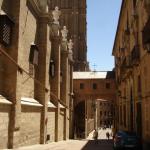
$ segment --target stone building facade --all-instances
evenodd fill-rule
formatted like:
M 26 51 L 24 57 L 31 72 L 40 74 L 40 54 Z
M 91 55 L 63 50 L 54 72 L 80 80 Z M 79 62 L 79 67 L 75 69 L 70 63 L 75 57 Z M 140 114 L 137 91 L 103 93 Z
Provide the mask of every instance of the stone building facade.
M 21 146 L 36 144 L 40 143 L 43 144 L 47 142 L 65 140 L 69 138 L 72 134 L 72 107 L 73 83 L 72 79 L 73 65 L 73 48 L 75 45 L 70 38 L 67 34 L 69 30 L 63 27 L 67 24 L 60 24 L 59 19 L 60 15 L 63 16 L 62 12 L 55 6 L 51 11 L 52 5 L 50 2 L 46 0 L 39 1 L 39 0 L 11 0 L 11 4 L 9 0 L 1 0 L 0 3 L 0 125 L 0 148 L 13 148 Z
M 60 18 L 60 24 L 61 26 L 66 25 L 69 31 L 68 33 L 68 37 L 73 39 L 74 45 L 73 51 L 74 67 L 74 71 L 84 71 L 89 69 L 89 68 L 87 60 L 87 30 L 86 23 L 87 25 L 86 18 L 86 0 L 49 0 L 50 6 L 51 6 L 50 9 L 53 10 L 55 6 L 58 6 L 61 10 L 63 15 Z
M 98 126 L 104 128 L 104 127 L 108 127 L 108 128 L 112 126 L 113 124 L 113 110 L 114 112 L 113 107 L 113 102 L 109 100 L 98 99 L 98 101 L 97 99 L 99 105 L 98 108 L 99 111 L 98 116 L 99 119 Z
M 104 110 L 106 111 L 106 107 L 104 105 L 100 105 L 102 101 L 108 101 L 110 105 L 111 103 L 112 105 L 115 100 L 115 78 L 114 73 L 113 71 L 110 71 L 106 72 L 75 72 L 74 71 L 73 76 L 74 102 L 74 114 L 75 112 L 74 119 L 74 125 L 75 124 L 74 128 L 75 133 L 75 137 L 87 137 L 87 135 L 95 128 L 101 127 L 100 122 L 103 116 L 99 113 Z M 107 113 L 109 112 L 113 112 L 113 108 L 107 107 Z
M 116 111 L 117 109 L 116 116 L 116 129 L 122 129 L 130 131 L 135 131 L 141 138 L 145 146 L 150 142 L 150 108 L 149 110 L 150 104 L 150 71 L 149 67 L 150 57 L 149 53 L 150 51 L 150 9 L 150 0 L 123 0 L 118 25 L 113 51 L 113 55 L 115 56 L 115 64 L 117 87 L 117 96 Z

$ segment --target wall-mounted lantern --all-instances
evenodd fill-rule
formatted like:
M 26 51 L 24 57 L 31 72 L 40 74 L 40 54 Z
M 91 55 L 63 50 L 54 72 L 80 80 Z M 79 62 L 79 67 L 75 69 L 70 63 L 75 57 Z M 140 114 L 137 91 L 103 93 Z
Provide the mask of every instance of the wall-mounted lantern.
M 29 62 L 34 65 L 38 65 L 38 58 L 39 52 L 38 48 L 36 44 L 32 43 L 30 49 Z
M 5 12 L 1 11 L 0 14 L 0 43 L 4 44 L 5 46 L 9 46 L 11 43 L 12 32 L 12 28 L 14 24 L 14 23 L 8 16 Z
M 55 75 L 55 64 L 53 60 L 50 61 L 50 65 L 49 72 L 51 77 L 54 77 Z

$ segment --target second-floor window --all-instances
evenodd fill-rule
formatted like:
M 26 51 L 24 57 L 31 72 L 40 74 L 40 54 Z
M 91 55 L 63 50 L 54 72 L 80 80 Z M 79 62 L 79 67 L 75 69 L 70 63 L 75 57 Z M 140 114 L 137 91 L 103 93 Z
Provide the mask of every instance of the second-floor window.
M 110 83 L 106 83 L 106 89 L 110 89 Z
M 80 83 L 80 89 L 84 89 L 84 84 L 82 83 Z
M 97 84 L 95 83 L 93 83 L 93 89 L 97 89 Z

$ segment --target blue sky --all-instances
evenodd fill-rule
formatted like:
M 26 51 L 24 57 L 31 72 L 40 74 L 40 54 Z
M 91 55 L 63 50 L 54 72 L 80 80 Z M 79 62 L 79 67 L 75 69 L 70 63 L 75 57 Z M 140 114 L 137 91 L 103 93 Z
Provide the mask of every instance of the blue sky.
M 95 68 L 98 71 L 103 71 L 112 70 L 114 66 L 114 59 L 112 55 L 112 50 L 117 27 L 120 9 L 121 3 L 122 0 L 87 0 L 87 36 L 88 56 L 88 60 L 90 63 L 90 68 L 93 70 Z M 96 66 L 94 67 L 94 63 Z

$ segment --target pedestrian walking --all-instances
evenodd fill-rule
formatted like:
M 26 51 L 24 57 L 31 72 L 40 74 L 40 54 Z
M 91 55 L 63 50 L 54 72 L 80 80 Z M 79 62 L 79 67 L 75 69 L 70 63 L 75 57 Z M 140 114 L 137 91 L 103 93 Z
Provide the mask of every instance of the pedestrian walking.
M 110 135 L 109 132 L 106 132 L 106 138 L 109 140 Z
M 93 133 L 93 139 L 94 139 L 96 144 L 98 144 L 98 131 L 95 129 Z

